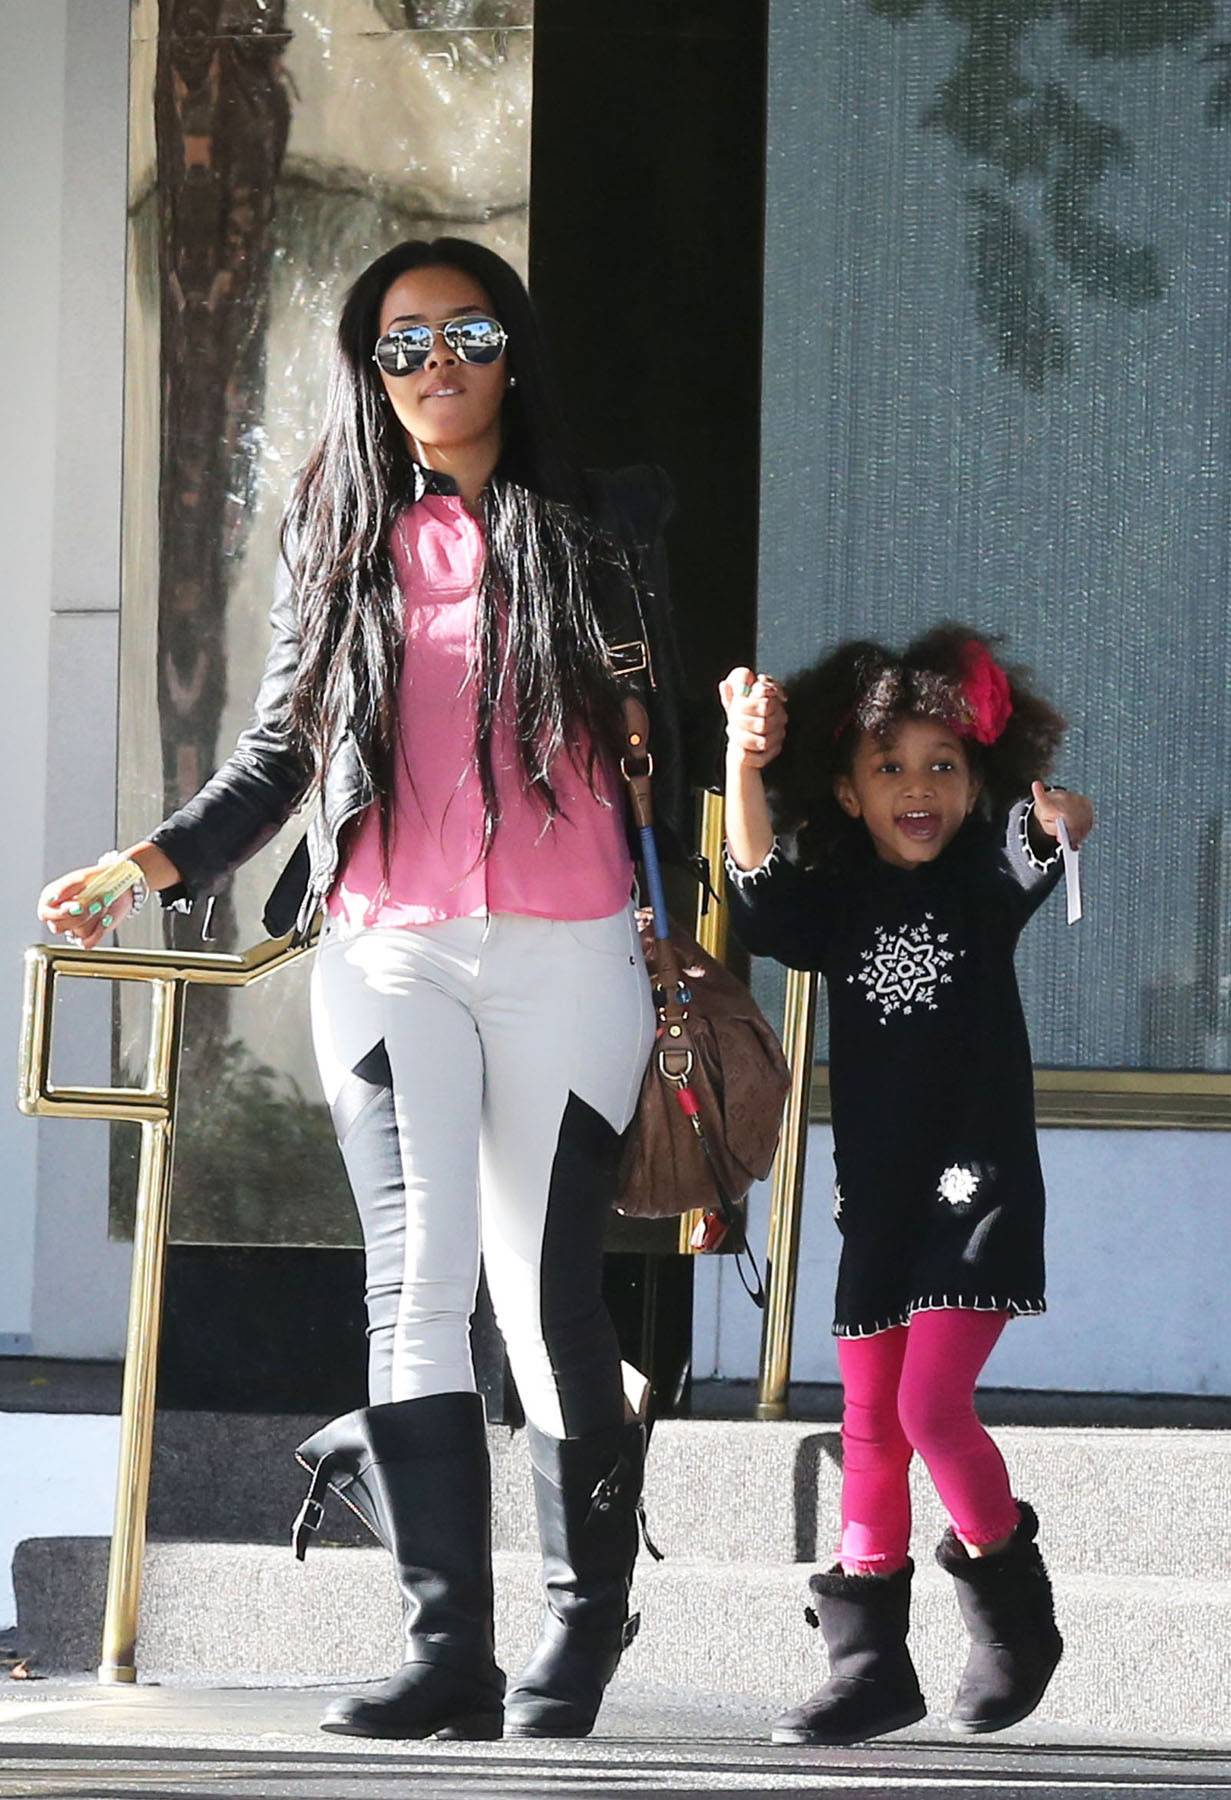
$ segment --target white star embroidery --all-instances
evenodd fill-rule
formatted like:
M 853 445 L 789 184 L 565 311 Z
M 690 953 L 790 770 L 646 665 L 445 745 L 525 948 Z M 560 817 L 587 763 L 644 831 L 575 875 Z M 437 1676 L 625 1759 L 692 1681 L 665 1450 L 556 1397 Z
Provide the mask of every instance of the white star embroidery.
M 893 1013 L 911 1014 L 915 1009 L 937 1011 L 936 986 L 952 982 L 946 966 L 965 953 L 947 949 L 940 938 L 934 939 L 928 927 L 933 915 L 927 914 L 923 924 L 915 926 L 903 925 L 896 932 L 877 926 L 875 949 L 861 951 L 863 966 L 856 977 L 866 990 L 866 1000 L 880 1008 L 882 1026 Z

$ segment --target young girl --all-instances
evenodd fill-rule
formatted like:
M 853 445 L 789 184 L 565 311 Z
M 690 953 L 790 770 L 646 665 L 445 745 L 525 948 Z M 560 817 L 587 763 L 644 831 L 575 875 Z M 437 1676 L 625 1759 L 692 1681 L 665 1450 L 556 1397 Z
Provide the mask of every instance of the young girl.
M 996 1731 L 1027 1716 L 1039 1703 L 1062 1652 L 1033 1509 L 1014 1499 L 1003 1459 L 973 1411 L 974 1384 L 1009 1319 L 1044 1312 L 1044 1195 L 1035 1134 L 1030 1050 L 1012 962 L 1019 933 L 1060 877 L 1060 821 L 1077 847 L 1094 823 L 1087 798 L 1041 785 L 1064 729 L 1063 720 L 971 630 L 942 625 L 898 655 L 873 642 L 848 643 L 781 691 L 736 669 L 720 689 L 728 717 L 728 870 L 733 922 L 750 951 L 825 974 L 829 1001 L 836 1219 L 843 1238 L 834 1327 L 844 1390 L 842 1532 L 838 1565 L 810 1582 L 830 1658 L 830 1680 L 774 1726 L 775 1742 L 853 1743 L 918 1721 L 926 1710 L 907 1645 L 911 1577 L 908 1466 L 918 1450 L 952 1520 L 936 1556 L 953 1577 L 973 1644 L 951 1720 L 963 1732 Z M 774 833 L 762 772 L 782 744 L 788 695 L 794 718 L 775 776 L 775 812 L 796 846 L 789 858 Z

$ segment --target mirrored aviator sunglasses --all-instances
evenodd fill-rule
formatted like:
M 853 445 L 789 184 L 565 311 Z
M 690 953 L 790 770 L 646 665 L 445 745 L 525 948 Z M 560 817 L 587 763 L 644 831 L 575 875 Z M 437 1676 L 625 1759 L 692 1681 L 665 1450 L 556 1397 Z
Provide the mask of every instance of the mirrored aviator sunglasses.
M 481 365 L 493 364 L 503 354 L 507 341 L 507 333 L 497 321 L 489 317 L 476 315 L 447 321 L 436 328 L 426 324 L 404 326 L 384 334 L 377 340 L 372 359 L 384 373 L 394 377 L 413 374 L 421 370 L 429 357 L 437 334 L 463 363 Z

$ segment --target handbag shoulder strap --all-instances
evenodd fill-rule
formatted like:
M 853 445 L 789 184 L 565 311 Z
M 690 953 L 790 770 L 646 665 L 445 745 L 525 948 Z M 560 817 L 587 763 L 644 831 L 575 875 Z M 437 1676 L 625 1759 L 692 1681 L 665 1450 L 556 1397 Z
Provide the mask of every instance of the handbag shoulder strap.
M 649 719 L 646 707 L 630 686 L 623 700 L 625 748 L 621 766 L 640 843 L 642 863 L 653 914 L 653 960 L 650 975 L 657 991 L 656 1005 L 659 1019 L 658 1063 L 662 1075 L 678 1084 L 686 1082 L 693 1066 L 693 1050 L 688 1030 L 688 992 L 672 938 L 654 832 L 652 789 L 653 758 L 649 746 Z
M 653 916 L 651 979 L 658 1023 L 655 1056 L 659 1073 L 675 1091 L 676 1099 L 692 1127 L 711 1168 L 718 1207 L 712 1217 L 721 1221 L 722 1230 L 735 1233 L 736 1266 L 742 1286 L 759 1309 L 765 1306 L 764 1285 L 739 1212 L 724 1189 L 701 1127 L 698 1105 L 689 1085 L 696 1058 L 689 1022 L 692 998 L 671 933 L 654 834 L 651 780 L 653 769 L 647 710 L 629 683 L 623 703 L 625 750 L 620 762 L 641 844 L 643 866 L 651 897 Z M 746 1257 L 751 1271 L 751 1280 L 743 1265 Z

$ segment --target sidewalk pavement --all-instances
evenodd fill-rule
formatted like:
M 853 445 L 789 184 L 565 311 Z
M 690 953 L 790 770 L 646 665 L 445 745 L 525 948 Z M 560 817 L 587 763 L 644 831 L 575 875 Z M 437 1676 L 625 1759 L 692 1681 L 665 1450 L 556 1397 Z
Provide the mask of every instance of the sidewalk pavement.
M 1231 1758 L 1224 1749 L 1192 1745 L 1081 1743 L 1033 1736 L 1029 1724 L 992 1739 L 957 1742 L 936 1724 L 872 1745 L 842 1751 L 770 1747 L 762 1704 L 717 1697 L 698 1704 L 620 1684 L 608 1701 L 595 1736 L 583 1743 L 512 1740 L 491 1744 L 406 1744 L 328 1737 L 317 1730 L 317 1718 L 332 1689 L 102 1688 L 86 1679 L 0 1685 L 0 1797 L 7 1800 L 239 1800 L 445 1800 L 481 1794 L 495 1800 L 609 1800 L 629 1795 L 722 1796 L 841 1794 L 847 1800 L 886 1795 L 932 1800 L 1188 1800 L 1231 1795 Z

